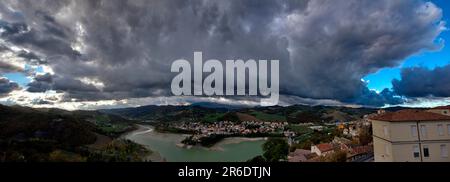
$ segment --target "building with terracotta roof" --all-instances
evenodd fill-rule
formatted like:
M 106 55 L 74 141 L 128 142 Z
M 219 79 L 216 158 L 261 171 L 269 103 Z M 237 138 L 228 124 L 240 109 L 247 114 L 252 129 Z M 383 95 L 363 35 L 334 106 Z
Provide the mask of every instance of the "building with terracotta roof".
M 429 112 L 438 113 L 436 114 L 441 114 L 445 115 L 450 116 L 450 106 L 439 106 L 441 107 L 436 107 L 428 110 Z
M 313 145 L 311 147 L 311 151 L 312 153 L 316 153 L 319 156 L 324 156 L 334 152 L 335 147 L 334 146 L 333 144 L 327 143 L 321 143 L 323 144 Z
M 376 162 L 450 162 L 449 154 L 450 142 L 450 116 L 445 115 L 442 113 L 438 113 L 421 110 L 402 110 L 394 112 L 388 112 L 371 117 L 370 120 L 372 122 L 373 134 L 374 156 Z
M 301 149 L 296 149 L 295 151 L 290 153 L 288 156 L 288 161 L 291 162 L 312 162 L 311 160 L 317 157 L 317 154 L 313 153 L 310 152 L 312 151 Z

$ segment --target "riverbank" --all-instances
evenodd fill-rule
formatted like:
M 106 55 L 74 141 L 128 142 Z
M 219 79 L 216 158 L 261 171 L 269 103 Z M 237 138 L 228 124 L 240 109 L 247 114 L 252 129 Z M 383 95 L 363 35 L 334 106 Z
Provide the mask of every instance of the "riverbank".
M 190 134 L 185 133 L 181 133 L 175 132 L 173 133 L 166 130 L 161 131 L 157 129 L 152 126 L 146 125 L 137 124 L 135 125 L 136 129 L 135 130 L 127 132 L 121 135 L 121 139 L 127 136 L 128 135 L 139 135 L 155 131 L 159 133 L 172 134 L 179 134 L 185 136 L 189 136 Z M 267 140 L 268 137 L 254 137 L 250 136 L 248 137 L 236 135 L 237 136 L 224 136 L 221 140 L 216 143 L 215 143 L 210 147 L 215 147 L 215 145 L 226 144 L 237 144 L 243 142 L 254 141 Z M 193 145 L 189 145 L 181 143 L 178 143 L 176 146 L 183 148 L 201 147 L 205 147 L 206 146 Z
M 122 136 L 125 138 L 133 141 L 144 146 L 153 151 L 152 155 L 150 157 L 152 161 L 186 162 L 241 162 L 262 154 L 262 145 L 266 139 L 262 137 L 256 138 L 236 137 L 226 138 L 220 141 L 211 147 L 208 148 L 199 146 L 191 147 L 182 147 L 179 145 L 184 138 L 190 135 L 171 133 L 161 133 L 157 131 L 151 126 L 141 125 L 137 125 L 139 129 Z
M 224 148 L 220 147 L 223 145 L 235 144 L 239 144 L 243 142 L 254 142 L 261 141 L 265 141 L 269 138 L 262 138 L 264 137 L 257 138 L 253 138 L 237 137 L 233 137 L 231 138 L 225 138 L 221 141 L 213 146 L 209 148 L 209 150 L 218 151 L 224 151 Z

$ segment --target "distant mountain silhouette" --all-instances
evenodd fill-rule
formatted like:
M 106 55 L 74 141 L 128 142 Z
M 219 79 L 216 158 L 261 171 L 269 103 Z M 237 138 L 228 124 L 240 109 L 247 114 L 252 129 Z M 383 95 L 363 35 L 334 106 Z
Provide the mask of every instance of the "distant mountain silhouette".
M 362 117 L 364 115 L 376 112 L 379 109 L 373 108 L 355 108 L 331 106 L 318 106 L 296 105 L 288 106 L 284 107 L 280 106 L 262 107 L 248 107 L 240 105 L 231 105 L 207 102 L 201 102 L 186 106 L 175 106 L 171 105 L 163 106 L 158 106 L 152 105 L 136 107 L 116 109 L 110 109 L 100 110 L 101 113 L 114 114 L 130 119 L 152 121 L 162 121 L 166 122 L 177 121 L 205 121 L 212 122 L 224 119 L 232 119 L 240 121 L 244 118 L 256 118 L 256 120 L 269 121 L 286 121 L 295 123 L 310 122 L 323 122 L 346 121 L 355 120 Z M 246 117 L 230 117 L 232 116 L 248 116 Z M 394 108 L 391 110 L 396 110 L 401 108 Z
M 252 106 L 245 105 L 239 104 L 225 104 L 210 102 L 197 102 L 199 103 L 194 103 L 190 105 L 193 106 L 198 106 L 206 108 L 223 109 L 230 109 L 232 110 L 237 109 L 248 108 L 252 108 Z

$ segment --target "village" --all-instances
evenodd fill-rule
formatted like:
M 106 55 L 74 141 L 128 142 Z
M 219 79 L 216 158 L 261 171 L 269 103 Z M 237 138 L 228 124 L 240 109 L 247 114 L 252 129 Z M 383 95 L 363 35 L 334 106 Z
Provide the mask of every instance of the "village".
M 208 146 L 213 144 L 223 138 L 230 137 L 242 136 L 249 137 L 266 137 L 271 136 L 282 137 L 286 133 L 285 129 L 288 124 L 287 122 L 270 122 L 248 121 L 238 122 L 240 123 L 229 121 L 219 121 L 214 123 L 192 122 L 184 122 L 172 124 L 171 127 L 184 132 L 193 133 L 193 134 L 185 139 L 181 144 L 192 145 L 200 144 Z
M 328 123 L 321 126 L 310 126 L 309 128 L 313 130 L 314 135 L 303 134 L 307 142 L 297 139 L 289 140 L 290 150 L 289 154 L 287 158 L 288 162 L 373 162 L 373 146 L 371 132 L 371 124 L 368 119 L 367 115 L 363 119 L 345 122 Z M 317 137 L 316 141 L 313 140 Z
M 354 121 L 330 123 L 307 123 L 293 124 L 285 122 L 241 121 L 243 122 L 221 121 L 212 123 L 198 122 L 185 122 L 173 123 L 170 127 L 183 131 L 187 131 L 192 134 L 185 139 L 181 144 L 177 145 L 183 147 L 196 145 L 205 141 L 209 141 L 208 145 L 213 145 L 212 141 L 216 142 L 222 138 L 239 136 L 250 137 L 282 137 L 286 139 L 290 147 L 290 151 L 286 161 L 293 162 L 317 162 L 325 160 L 328 157 L 345 153 L 345 159 L 340 159 L 350 162 L 373 162 L 373 149 L 372 136 L 370 135 L 371 125 L 367 118 L 370 116 L 365 116 L 364 118 Z

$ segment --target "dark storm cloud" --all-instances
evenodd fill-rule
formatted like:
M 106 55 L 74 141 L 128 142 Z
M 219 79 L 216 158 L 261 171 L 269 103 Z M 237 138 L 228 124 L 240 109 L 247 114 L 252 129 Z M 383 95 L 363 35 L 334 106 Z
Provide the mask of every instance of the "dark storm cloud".
M 399 64 L 402 59 L 423 49 L 433 49 L 437 47 L 433 42 L 438 34 L 442 31 L 442 27 L 438 26 L 441 15 L 440 9 L 434 8 L 432 4 L 425 4 L 420 1 L 332 1 L 311 1 L 307 11 L 298 13 L 291 17 L 292 28 L 290 34 L 291 64 L 289 64 L 288 75 L 284 78 L 292 78 L 287 80 L 297 80 L 297 82 L 287 82 L 283 84 L 290 93 L 306 97 L 319 98 L 335 98 L 343 100 L 363 98 L 372 95 L 360 80 L 363 76 L 385 67 L 391 67 Z
M 53 76 L 48 73 L 44 75 L 39 75 L 34 78 L 34 80 L 27 85 L 30 88 L 26 89 L 30 92 L 43 92 L 52 89 L 57 91 L 72 92 L 98 92 L 98 89 L 94 86 L 90 84 L 83 83 L 82 81 L 67 77 Z
M 401 104 L 405 102 L 405 99 L 396 95 L 394 92 L 388 89 L 385 89 L 379 93 L 373 91 L 366 88 L 362 88 L 362 93 L 358 93 L 359 97 L 353 98 L 349 100 L 345 100 L 345 102 L 368 106 L 372 106 L 381 107 L 386 105 L 384 104 L 392 105 L 396 105 Z
M 22 32 L 27 31 L 28 28 L 26 24 L 22 23 L 11 23 L 3 21 L 0 21 L 0 27 L 3 31 L 1 34 L 2 37 L 6 37 L 21 33 Z
M 19 85 L 17 83 L 13 82 L 12 82 L 6 78 L 0 77 L 0 97 L 2 97 L 15 90 L 19 89 Z
M 30 92 L 44 92 L 48 90 L 52 89 L 52 85 L 50 83 L 40 82 L 32 81 L 34 82 L 30 82 L 27 86 L 28 86 L 27 91 Z
M 33 101 L 32 99 L 31 104 L 36 105 L 52 105 L 55 103 L 42 99 L 36 99 L 34 100 Z
M 425 68 L 421 67 L 407 68 L 402 69 L 401 74 L 401 80 L 396 79 L 392 81 L 394 91 L 398 94 L 409 97 L 426 97 L 430 96 L 439 97 L 450 97 L 450 79 L 450 65 L 442 67 L 438 67 L 432 70 Z
M 42 11 L 47 8 L 55 8 L 51 5 L 60 3 L 40 1 L 43 6 L 38 7 L 34 6 L 34 3 L 28 2 L 15 2 L 12 4 L 21 4 L 27 7 L 25 11 L 11 12 L 11 10 L 6 8 L 5 9 L 2 3 L 3 8 L 0 8 L 0 13 L 11 16 L 1 20 L 0 21 L 0 28 L 3 29 L 1 36 L 4 40 L 17 46 L 41 52 L 43 54 L 50 57 L 55 56 L 68 56 L 73 59 L 76 59 L 82 55 L 71 47 L 72 38 L 65 35 L 68 34 L 73 34 L 69 25 L 61 25 L 57 23 L 53 17 L 47 14 L 48 11 Z M 34 9 L 31 13 L 27 11 L 28 8 L 43 8 L 42 10 L 38 9 Z M 57 8 L 51 10 L 54 11 L 59 9 Z
M 42 82 L 51 83 L 53 79 L 51 74 L 47 73 L 43 75 L 38 75 L 34 77 L 35 81 Z
M 281 94 L 318 99 L 336 99 L 340 101 L 380 105 L 384 102 L 389 103 L 397 103 L 398 99 L 386 91 L 379 94 L 368 90 L 366 86 L 360 79 L 364 76 L 385 67 L 397 66 L 401 60 L 421 50 L 431 50 L 439 47 L 433 42 L 443 29 L 441 22 L 442 11 L 432 4 L 419 0 L 382 0 L 376 1 L 362 0 L 321 0 L 307 1 L 238 0 L 226 1 L 137 0 L 129 1 L 116 0 L 94 1 L 87 0 L 71 1 L 5 1 L 0 11 L 10 15 L 4 21 L 4 26 L 11 29 L 2 37 L 7 41 L 42 56 L 55 73 L 55 78 L 51 84 L 36 81 L 30 84 L 30 90 L 36 83 L 36 91 L 51 89 L 65 92 L 67 97 L 87 100 L 112 99 L 166 95 L 170 94 L 170 82 L 174 75 L 170 71 L 171 63 L 177 59 L 184 58 L 192 61 L 193 51 L 203 51 L 204 60 L 213 58 L 223 61 L 227 59 L 280 59 L 280 84 Z M 103 83 L 101 88 L 79 81 L 85 78 Z M 25 31 L 16 31 L 22 27 Z
M 34 65 L 35 64 L 39 65 L 40 64 L 46 64 L 46 61 L 45 60 L 41 60 L 43 59 L 34 53 L 32 52 L 19 51 L 21 52 L 18 52 L 17 56 L 25 59 L 29 61 L 29 63 Z
M 44 92 L 48 90 L 51 90 L 53 86 L 52 85 L 53 81 L 52 74 L 51 76 L 48 72 L 47 74 L 35 76 L 34 80 L 27 85 L 28 86 L 27 91 L 32 92 Z
M 0 73 L 14 72 L 19 71 L 17 72 L 22 71 L 23 71 L 23 68 L 19 67 L 15 65 L 13 65 L 7 62 L 4 62 L 0 60 Z
M 14 44 L 22 46 L 26 48 L 36 50 L 44 54 L 52 56 L 67 56 L 73 59 L 77 59 L 81 54 L 77 51 L 72 49 L 72 47 L 68 43 L 61 39 L 56 37 L 52 37 L 51 34 L 47 35 L 42 35 L 41 33 L 34 30 L 31 30 L 26 32 L 20 33 L 17 35 L 7 36 L 7 40 Z M 48 29 L 46 33 L 52 33 Z
M 81 81 L 65 77 L 64 77 L 56 80 L 55 79 L 55 83 L 53 87 L 55 90 L 62 91 L 71 91 L 88 92 L 92 92 L 99 91 L 93 85 L 85 84 L 82 82 Z

